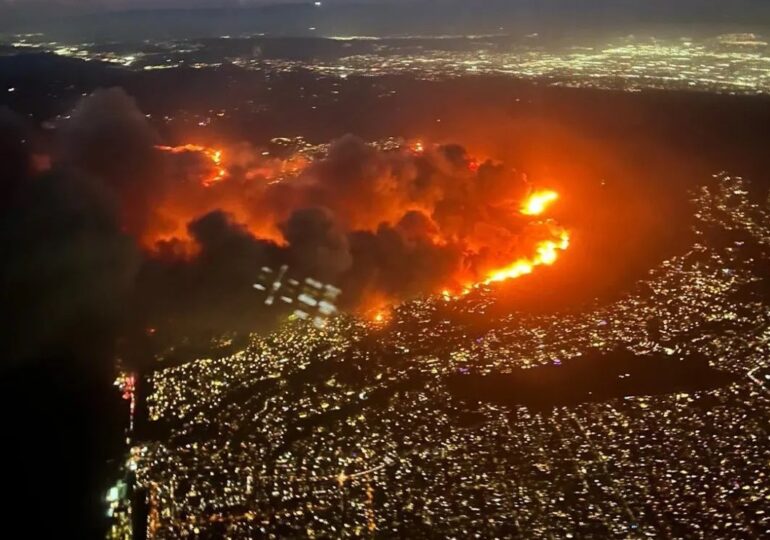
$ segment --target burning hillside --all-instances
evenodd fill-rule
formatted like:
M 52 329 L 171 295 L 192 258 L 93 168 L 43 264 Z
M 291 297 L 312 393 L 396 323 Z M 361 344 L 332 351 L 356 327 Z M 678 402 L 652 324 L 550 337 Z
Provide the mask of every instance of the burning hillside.
M 345 290 L 348 307 L 396 301 L 414 294 L 451 290 L 453 294 L 528 274 L 541 265 L 552 265 L 569 245 L 569 232 L 545 216 L 559 195 L 553 190 L 534 190 L 523 175 L 496 161 L 471 157 L 462 146 L 431 144 L 421 141 L 399 144 L 369 144 L 349 135 L 314 153 L 318 156 L 290 169 L 286 164 L 300 161 L 295 153 L 279 158 L 263 150 L 238 148 L 224 151 L 199 145 L 157 146 L 169 163 L 167 169 L 183 173 L 150 210 L 154 218 L 140 235 L 149 251 L 187 257 L 198 254 L 201 242 L 189 225 L 210 212 L 224 212 L 229 225 L 257 241 L 270 243 L 282 253 L 280 264 L 289 264 L 293 273 L 335 282 Z
M 120 90 L 100 90 L 84 99 L 58 128 L 53 146 L 19 158 L 19 179 L 8 188 L 30 216 L 45 201 L 56 206 L 42 210 L 52 224 L 57 213 L 66 212 L 66 223 L 82 228 L 83 241 L 99 241 L 88 253 L 105 256 L 88 283 L 104 282 L 92 311 L 102 313 L 111 294 L 128 292 L 123 316 L 139 328 L 176 328 L 187 334 L 250 329 L 269 324 L 280 313 L 266 309 L 250 292 L 261 268 L 288 268 L 287 276 L 330 283 L 343 291 L 338 300 L 339 308 L 365 312 L 418 295 L 433 294 L 455 297 L 482 286 L 520 277 L 554 262 L 569 245 L 569 231 L 554 221 L 552 211 L 559 195 L 554 191 L 536 189 L 524 174 L 499 161 L 473 155 L 460 145 L 394 139 L 369 144 L 350 134 L 328 144 L 258 148 L 244 143 L 185 141 L 175 146 L 163 141 L 135 103 Z M 52 274 L 67 275 L 67 269 L 45 262 L 53 252 L 46 246 L 51 234 L 40 235 L 42 260 L 33 269 L 50 269 L 44 283 L 57 283 Z M 59 200 L 49 200 L 33 194 L 49 183 L 58 190 Z M 50 167 L 35 171 L 33 156 L 50 155 Z M 63 266 L 73 260 L 67 246 L 57 246 Z M 35 273 L 20 267 L 18 278 L 29 281 Z M 80 243 L 71 247 L 81 253 Z

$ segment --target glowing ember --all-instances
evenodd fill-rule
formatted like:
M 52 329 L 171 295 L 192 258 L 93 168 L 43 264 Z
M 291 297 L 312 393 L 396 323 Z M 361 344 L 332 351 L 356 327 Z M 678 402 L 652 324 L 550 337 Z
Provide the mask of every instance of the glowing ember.
M 537 191 L 530 195 L 523 203 L 521 209 L 521 213 L 525 215 L 536 216 L 542 214 L 552 202 L 558 199 L 558 193 L 550 190 L 546 190 L 544 191 Z
M 156 149 L 174 154 L 177 154 L 190 152 L 203 154 L 212 163 L 212 173 L 201 181 L 204 186 L 208 187 L 220 182 L 226 178 L 227 174 L 227 170 L 223 164 L 223 154 L 222 150 L 193 144 L 186 144 L 178 146 L 164 146 L 162 145 L 156 146 Z

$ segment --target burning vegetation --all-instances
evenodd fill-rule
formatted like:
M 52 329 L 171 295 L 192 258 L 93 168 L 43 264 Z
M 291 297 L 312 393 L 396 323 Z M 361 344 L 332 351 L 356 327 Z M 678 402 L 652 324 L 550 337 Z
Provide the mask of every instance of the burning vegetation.
M 530 274 L 540 265 L 552 265 L 569 245 L 569 232 L 545 216 L 559 197 L 554 190 L 534 190 L 523 175 L 498 162 L 472 157 L 459 145 L 442 145 L 416 141 L 399 144 L 368 144 L 350 135 L 317 150 L 315 159 L 300 161 L 295 153 L 278 158 L 258 149 L 228 151 L 235 161 L 224 160 L 224 151 L 200 145 L 155 146 L 171 160 L 184 160 L 169 167 L 188 179 L 152 210 L 157 217 L 143 237 L 150 251 L 188 257 L 199 254 L 200 240 L 188 225 L 210 212 L 222 212 L 229 225 L 260 242 L 267 242 L 285 252 L 282 261 L 296 274 L 336 282 L 346 293 L 347 307 L 379 313 L 382 306 L 415 294 L 451 291 L 450 298 L 468 293 L 474 288 Z M 290 168 L 286 164 L 301 162 L 303 166 Z
M 23 164 L 32 157 L 20 154 L 19 179 L 11 194 L 33 207 L 46 201 L 28 194 L 42 188 L 42 174 L 62 192 L 56 208 L 44 210 L 51 220 L 59 210 L 76 214 L 85 238 L 101 241 L 90 253 L 105 255 L 90 282 L 105 281 L 92 311 L 100 315 L 105 298 L 123 298 L 128 320 L 139 328 L 177 328 L 186 333 L 250 330 L 277 317 L 250 293 L 261 267 L 288 268 L 287 276 L 332 284 L 342 290 L 337 306 L 387 321 L 387 306 L 418 295 L 433 294 L 453 298 L 481 287 L 533 273 L 537 267 L 551 265 L 569 245 L 570 234 L 551 217 L 558 193 L 534 188 L 525 175 L 498 161 L 471 155 L 462 145 L 390 140 L 371 144 L 349 134 L 326 145 L 270 148 L 224 143 L 211 146 L 200 141 L 173 146 L 163 142 L 133 100 L 120 90 L 101 90 L 85 98 L 59 127 L 52 149 L 44 152 L 52 163 L 43 173 Z M 19 275 L 28 280 L 35 274 L 21 269 Z M 74 201 L 93 201 L 92 209 Z M 88 229 L 99 225 L 98 236 Z M 47 275 L 44 283 L 57 283 Z M 55 268 L 39 263 L 35 268 Z
M 227 169 L 222 165 L 223 155 L 222 150 L 191 144 L 187 144 L 179 146 L 174 146 L 156 145 L 156 149 L 173 154 L 188 153 L 196 153 L 201 154 L 211 162 L 211 169 L 210 173 L 202 178 L 201 182 L 204 187 L 209 187 L 224 180 L 227 175 Z

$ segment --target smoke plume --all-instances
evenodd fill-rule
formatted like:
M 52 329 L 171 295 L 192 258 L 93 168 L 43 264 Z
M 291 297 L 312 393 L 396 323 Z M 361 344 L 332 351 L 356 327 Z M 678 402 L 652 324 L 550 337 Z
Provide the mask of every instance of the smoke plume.
M 34 131 L 9 113 L 0 114 L 0 150 L 5 168 L 2 186 L 4 210 L 0 244 L 3 256 L 2 283 L 8 302 L 3 302 L 3 330 L 19 355 L 31 353 L 34 347 L 57 345 L 94 324 L 138 331 L 165 329 L 184 334 L 259 328 L 269 325 L 282 314 L 268 310 L 251 288 L 261 268 L 286 268 L 295 279 L 312 278 L 342 288 L 341 308 L 367 310 L 376 302 L 395 301 L 448 288 L 455 292 L 528 255 L 563 231 L 552 222 L 522 215 L 519 204 L 531 188 L 523 175 L 501 163 L 471 156 L 459 145 L 410 144 L 377 146 L 350 135 L 333 142 L 317 157 L 300 154 L 277 156 L 246 144 L 218 149 L 185 141 L 176 147 L 162 140 L 131 98 L 117 88 L 87 95 L 58 129 L 45 167 L 35 167 Z M 552 262 L 553 246 L 547 258 L 533 264 Z

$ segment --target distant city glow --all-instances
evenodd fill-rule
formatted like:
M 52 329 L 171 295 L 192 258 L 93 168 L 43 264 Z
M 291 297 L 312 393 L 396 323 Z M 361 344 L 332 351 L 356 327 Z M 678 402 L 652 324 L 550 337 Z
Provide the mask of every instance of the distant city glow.
M 433 79 L 476 74 L 490 74 L 542 81 L 555 86 L 619 89 L 634 92 L 646 89 L 680 89 L 735 93 L 770 93 L 770 53 L 767 40 L 752 33 L 736 33 L 701 39 L 681 38 L 662 38 L 631 36 L 602 43 L 562 48 L 549 46 L 536 33 L 528 37 L 534 41 L 503 48 L 487 48 L 481 36 L 463 36 L 469 40 L 468 49 L 448 51 L 439 46 L 416 52 L 409 45 L 409 37 L 394 41 L 379 37 L 363 36 L 346 37 L 334 36 L 327 38 L 334 41 L 367 43 L 375 41 L 382 44 L 375 50 L 323 60 L 316 58 L 311 62 L 279 57 L 266 58 L 234 54 L 215 59 L 197 57 L 200 46 L 192 42 L 178 42 L 164 53 L 137 48 L 127 53 L 122 45 L 112 50 L 102 44 L 82 43 L 70 44 L 47 40 L 41 34 L 22 34 L 12 37 L 8 44 L 17 49 L 37 49 L 50 51 L 58 55 L 106 62 L 132 69 L 161 70 L 187 65 L 197 69 L 221 67 L 225 60 L 246 69 L 288 72 L 304 69 L 324 75 L 343 78 L 353 75 L 372 76 L 407 73 Z M 421 36 L 441 44 L 441 40 L 456 36 Z

